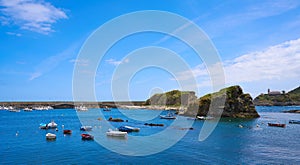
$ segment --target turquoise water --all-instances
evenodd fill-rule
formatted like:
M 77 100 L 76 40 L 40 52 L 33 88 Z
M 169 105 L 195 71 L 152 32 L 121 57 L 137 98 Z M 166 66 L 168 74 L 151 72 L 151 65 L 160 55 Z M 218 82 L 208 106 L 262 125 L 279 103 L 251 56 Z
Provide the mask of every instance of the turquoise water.
M 82 141 L 80 135 L 82 133 L 79 129 L 81 125 L 80 121 L 75 110 L 57 110 L 25 112 L 16 113 L 5 111 L 0 111 L 0 164 L 7 164 L 97 164 L 101 163 L 108 164 L 124 163 L 129 164 L 175 164 L 265 164 L 300 164 L 300 124 L 288 124 L 288 119 L 293 119 L 300 120 L 300 114 L 281 113 L 281 111 L 291 109 L 300 109 L 300 107 L 263 107 L 261 106 L 256 108 L 262 117 L 252 120 L 242 120 L 224 119 L 219 122 L 216 128 L 210 136 L 204 141 L 198 141 L 198 137 L 204 121 L 195 121 L 193 125 L 194 130 L 190 130 L 180 141 L 171 147 L 161 152 L 152 155 L 144 156 L 128 156 L 119 154 L 111 151 L 94 141 Z M 116 127 L 123 125 L 131 125 L 141 128 L 140 133 L 131 133 L 127 139 L 120 139 L 104 137 L 106 141 L 123 145 L 130 144 L 131 136 L 147 136 L 156 134 L 166 129 L 174 121 L 155 118 L 162 111 L 144 110 L 122 110 L 112 109 L 112 112 L 103 112 L 105 118 L 114 117 L 121 117 L 129 122 L 111 124 Z M 97 134 L 96 131 L 101 130 L 105 119 L 97 120 L 98 116 L 93 115 L 100 109 L 93 109 L 88 112 L 81 112 L 81 119 L 93 126 L 94 130 L 88 133 Z M 59 125 L 59 130 L 39 130 L 39 123 L 47 123 L 53 120 Z M 279 122 L 287 124 L 287 128 L 268 127 L 267 122 Z M 45 134 L 49 132 L 54 133 L 58 136 L 55 141 L 46 141 Z M 166 124 L 164 127 L 150 127 L 143 124 L 147 122 Z M 61 125 L 66 129 L 74 130 L 71 136 L 63 136 Z M 146 144 L 142 144 L 138 150 L 144 150 L 153 147 Z M 121 112 L 125 112 L 131 118 L 126 118 Z M 176 131 L 181 131 L 176 127 L 170 127 Z M 245 126 L 241 129 L 239 125 Z M 255 127 L 258 123 L 259 127 Z

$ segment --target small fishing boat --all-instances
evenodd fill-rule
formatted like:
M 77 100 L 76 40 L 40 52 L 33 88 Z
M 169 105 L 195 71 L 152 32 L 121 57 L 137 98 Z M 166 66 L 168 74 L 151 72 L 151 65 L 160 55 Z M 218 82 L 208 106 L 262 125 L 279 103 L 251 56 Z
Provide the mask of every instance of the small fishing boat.
M 210 120 L 214 119 L 214 117 L 208 116 L 197 116 L 197 119 L 202 120 Z
M 57 128 L 57 124 L 53 121 L 52 121 L 46 125 L 48 126 L 46 127 L 51 128 Z
M 89 134 L 81 134 L 82 140 L 93 140 L 94 138 L 95 137 Z
M 268 123 L 268 126 L 277 127 L 282 127 L 282 128 L 286 127 L 286 124 L 276 123 Z
M 143 125 L 152 126 L 159 126 L 163 127 L 164 125 L 165 124 L 161 124 L 151 123 L 146 123 Z
M 47 133 L 46 136 L 47 141 L 48 140 L 52 140 L 56 139 L 56 135 L 51 133 Z
M 10 109 L 9 112 L 20 112 L 20 110 L 18 109 Z
M 140 130 L 140 128 L 128 126 L 122 126 L 118 128 L 119 131 L 124 132 L 139 132 Z
M 111 111 L 111 109 L 106 106 L 106 107 L 103 108 L 103 111 Z
M 48 129 L 48 128 L 47 124 L 43 123 L 40 123 L 40 127 L 38 128 L 43 129 Z
M 108 120 L 108 121 L 115 122 L 124 122 L 124 120 L 119 118 L 114 118 L 110 117 Z
M 81 126 L 80 130 L 83 131 L 91 131 L 92 130 L 92 126 Z
M 123 131 L 109 129 L 106 133 L 107 136 L 122 137 L 126 137 L 127 136 L 127 132 L 121 132 Z
M 168 112 L 168 114 L 166 115 L 160 115 L 160 118 L 163 119 L 176 119 L 176 116 L 172 113 Z
M 289 123 L 292 124 L 300 124 L 300 120 L 289 120 Z
M 72 130 L 63 130 L 63 134 L 72 134 Z

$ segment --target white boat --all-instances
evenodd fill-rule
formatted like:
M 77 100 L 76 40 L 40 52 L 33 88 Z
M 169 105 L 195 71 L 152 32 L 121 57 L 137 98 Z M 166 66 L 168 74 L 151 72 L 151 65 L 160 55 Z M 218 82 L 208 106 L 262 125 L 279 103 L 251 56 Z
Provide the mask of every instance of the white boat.
M 20 109 L 17 109 L 11 106 L 9 106 L 7 110 L 10 112 L 20 112 Z
M 23 110 L 27 112 L 31 112 L 34 111 L 30 108 L 27 107 L 23 109 Z
M 18 109 L 10 109 L 9 112 L 20 112 L 20 110 Z
M 197 116 L 197 119 L 202 120 L 210 120 L 214 119 L 214 117 L 208 116 Z
M 44 107 L 48 110 L 50 110 L 55 109 L 51 106 L 46 106 Z
M 129 129 L 133 131 L 134 132 L 139 132 L 140 130 L 141 129 L 137 127 L 125 126 L 124 127 Z
M 34 110 L 36 110 L 40 111 L 45 110 L 43 106 L 39 106 L 37 107 L 33 107 Z
M 49 140 L 51 140 L 56 139 L 56 135 L 51 133 L 47 133 L 46 135 L 46 139 Z
M 92 130 L 92 126 L 81 126 L 80 130 L 83 131 L 91 131 Z
M 103 109 L 103 111 L 111 111 L 110 107 L 109 109 L 108 106 L 105 106 Z
M 122 137 L 126 137 L 127 136 L 127 132 L 123 132 L 116 130 L 109 129 L 106 133 L 107 136 Z
M 57 124 L 53 121 L 48 124 L 47 125 L 48 128 L 57 128 Z
M 160 115 L 160 118 L 163 119 L 176 119 L 176 116 L 172 113 L 168 112 L 168 114 L 166 115 Z
M 81 106 L 77 106 L 74 108 L 78 111 L 88 111 L 88 108 L 86 106 L 80 105 Z

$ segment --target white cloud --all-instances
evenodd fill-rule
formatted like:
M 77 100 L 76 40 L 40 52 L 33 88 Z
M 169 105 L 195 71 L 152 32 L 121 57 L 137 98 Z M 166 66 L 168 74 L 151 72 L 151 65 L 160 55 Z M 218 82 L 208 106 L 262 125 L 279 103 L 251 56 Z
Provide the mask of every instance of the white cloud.
M 229 61 L 225 61 L 223 64 L 225 73 L 226 84 L 237 84 L 245 82 L 258 82 L 264 80 L 268 80 L 272 81 L 300 77 L 300 62 L 300 38 L 298 39 L 289 41 L 273 46 L 261 51 L 249 53 Z M 208 72 L 206 68 L 201 64 L 193 69 L 179 73 L 180 76 L 175 79 L 186 80 L 195 77 L 202 80 L 200 86 L 206 86 L 211 84 L 210 81 Z
M 106 62 L 112 65 L 115 65 L 116 66 L 123 63 L 128 63 L 129 61 L 129 59 L 127 58 L 123 60 L 121 60 L 119 61 L 114 59 L 110 59 L 106 60 Z
M 49 3 L 42 0 L 0 0 L 0 6 L 2 6 L 0 10 L 3 15 L 0 20 L 1 20 L 2 25 L 14 24 L 19 26 L 23 29 L 32 31 L 44 34 L 47 34 L 54 31 L 52 28 L 52 24 L 56 23 L 59 19 L 66 19 L 68 18 L 65 12 L 60 9 L 55 7 Z
M 289 78 L 300 77 L 300 62 L 299 64 L 300 58 L 300 38 L 295 40 L 288 41 L 284 43 L 272 46 L 262 51 L 246 54 L 235 59 L 234 60 L 225 62 L 225 69 L 227 82 L 231 83 L 248 82 L 264 80 L 274 80 L 278 79 Z

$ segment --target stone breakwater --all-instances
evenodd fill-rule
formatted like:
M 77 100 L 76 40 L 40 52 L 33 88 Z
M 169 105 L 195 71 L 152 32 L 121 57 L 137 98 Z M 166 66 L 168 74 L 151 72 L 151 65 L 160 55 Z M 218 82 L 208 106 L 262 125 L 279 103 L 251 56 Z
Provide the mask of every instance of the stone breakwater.
M 4 106 L 6 107 L 11 106 L 15 108 L 20 109 L 28 107 L 34 108 L 32 107 L 46 106 L 50 106 L 54 108 L 55 109 L 74 109 L 76 105 L 77 106 L 83 105 L 87 107 L 88 108 L 100 108 L 105 107 L 114 108 L 126 105 L 131 106 L 140 106 L 144 105 L 144 101 L 122 102 L 88 102 L 86 101 L 82 102 L 62 101 L 47 101 L 27 102 L 22 102 L 18 101 L 20 102 L 0 102 L 0 106 Z

